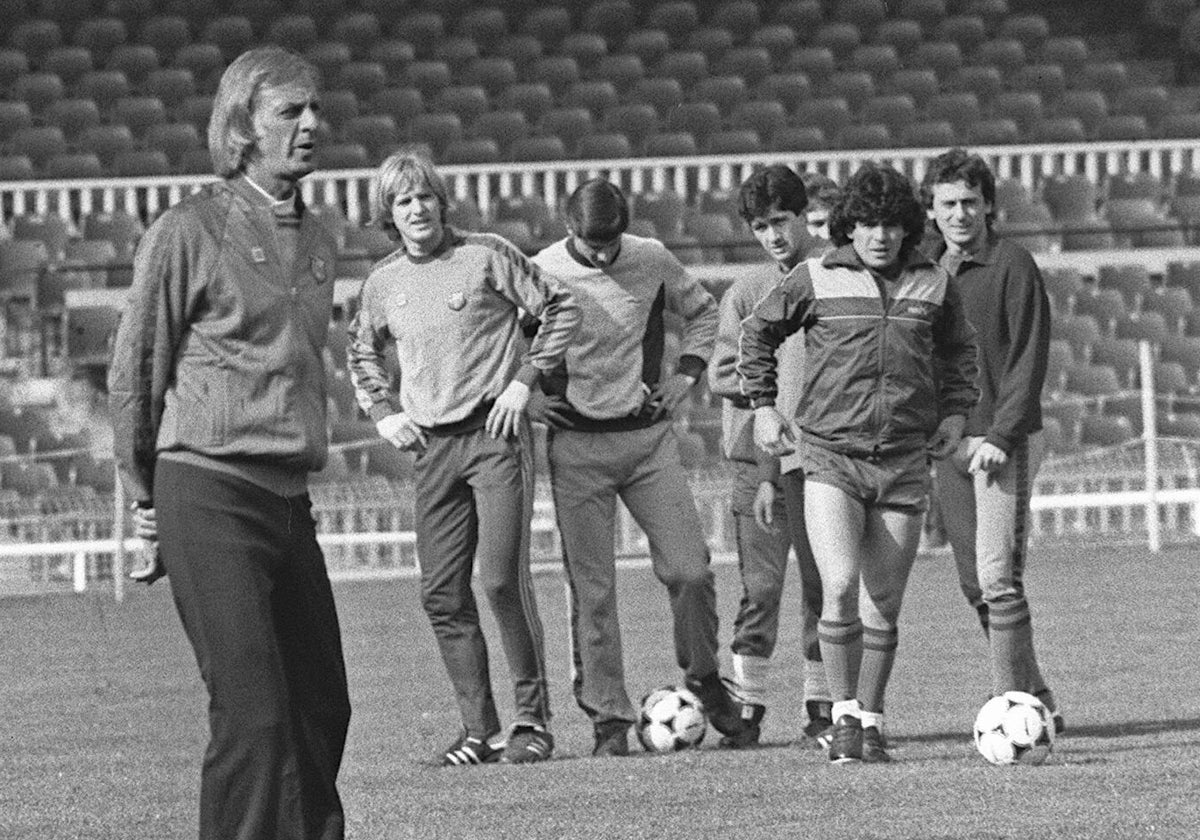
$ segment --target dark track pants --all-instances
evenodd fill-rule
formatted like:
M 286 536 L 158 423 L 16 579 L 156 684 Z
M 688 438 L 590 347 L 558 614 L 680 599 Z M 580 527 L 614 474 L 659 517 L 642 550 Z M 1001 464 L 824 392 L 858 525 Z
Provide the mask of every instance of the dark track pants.
M 515 439 L 491 439 L 483 429 L 456 435 L 432 436 L 417 460 L 416 529 L 423 603 L 456 695 L 465 730 L 478 737 L 490 736 L 501 729 L 490 680 L 487 649 L 472 588 L 472 572 L 477 561 L 481 583 L 495 617 L 514 686 L 517 722 L 545 724 L 550 718 L 542 625 L 538 613 L 529 566 L 533 481 L 531 429 L 526 421 Z
M 307 495 L 285 498 L 224 472 L 160 459 L 155 474 L 155 501 L 162 560 L 168 572 L 174 599 L 209 694 L 210 740 L 202 768 L 199 835 L 202 840 L 340 840 L 344 835 L 344 815 L 336 784 L 349 722 L 350 708 L 337 614 Z

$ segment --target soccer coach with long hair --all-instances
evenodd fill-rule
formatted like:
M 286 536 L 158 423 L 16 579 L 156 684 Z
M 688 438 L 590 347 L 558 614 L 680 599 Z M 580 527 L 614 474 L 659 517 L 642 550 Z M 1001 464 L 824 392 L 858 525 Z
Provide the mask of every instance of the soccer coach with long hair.
M 150 227 L 138 248 L 129 300 L 118 334 L 109 380 L 116 433 L 115 452 L 123 482 L 136 504 L 138 533 L 155 538 L 185 632 L 192 644 L 209 696 L 210 738 L 201 777 L 199 834 L 204 840 L 341 839 L 345 821 L 336 781 L 351 715 L 337 614 L 311 511 L 306 474 L 321 468 L 327 457 L 325 378 L 321 354 L 331 311 L 336 244 L 333 236 L 301 201 L 297 181 L 312 171 L 319 108 L 317 71 L 305 59 L 277 47 L 250 50 L 230 63 L 219 83 L 209 129 L 209 148 L 219 180 L 173 206 Z

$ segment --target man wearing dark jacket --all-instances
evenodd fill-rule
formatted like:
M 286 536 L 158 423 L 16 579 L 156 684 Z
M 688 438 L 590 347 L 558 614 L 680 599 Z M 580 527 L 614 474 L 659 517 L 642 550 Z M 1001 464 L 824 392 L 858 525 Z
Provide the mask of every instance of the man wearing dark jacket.
M 979 401 L 969 416 L 963 439 L 954 455 L 938 465 L 936 487 L 947 534 L 955 555 L 961 586 L 989 636 L 994 693 L 1017 690 L 1033 693 L 1047 705 L 1060 732 L 1064 723 L 1053 694 L 1043 679 L 1034 650 L 1031 617 L 1023 586 L 1031 486 L 1043 456 L 1041 398 L 1049 350 L 1051 314 L 1041 275 L 1030 253 L 1015 243 L 998 239 L 990 228 L 995 192 L 995 179 L 983 159 L 956 148 L 933 159 L 921 189 L 929 214 L 944 240 L 932 254 L 949 273 L 962 298 L 967 316 L 975 328 L 979 352 Z

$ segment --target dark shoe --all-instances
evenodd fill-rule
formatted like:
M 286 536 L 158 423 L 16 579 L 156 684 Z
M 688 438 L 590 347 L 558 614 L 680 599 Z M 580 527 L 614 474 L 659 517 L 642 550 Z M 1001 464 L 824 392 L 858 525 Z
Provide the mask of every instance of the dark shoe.
M 750 726 L 742 719 L 740 705 L 732 699 L 719 673 L 714 672 L 701 679 L 688 678 L 685 682 L 686 688 L 696 695 L 701 702 L 708 720 L 722 736 L 741 737 Z
M 595 757 L 624 757 L 629 755 L 628 735 L 630 727 L 629 723 L 620 720 L 594 724 L 594 731 L 595 742 L 592 754 Z
M 1058 709 L 1056 700 L 1052 691 L 1047 688 L 1039 692 L 1035 695 L 1043 704 L 1047 709 L 1053 721 L 1055 735 L 1062 734 L 1065 730 L 1065 721 L 1063 715 Z
M 741 703 L 741 718 L 746 725 L 744 731 L 738 735 L 724 736 L 719 740 L 719 747 L 736 749 L 755 745 L 759 742 L 762 721 L 765 715 L 766 709 L 765 705 Z
M 531 724 L 517 724 L 510 735 L 501 759 L 504 763 L 531 763 L 549 759 L 554 749 L 554 738 L 543 726 Z
M 827 749 L 831 744 L 834 725 L 832 719 L 832 704 L 828 701 L 809 700 L 804 703 L 809 719 L 803 730 L 804 740 L 822 749 Z
M 464 732 L 445 751 L 440 760 L 441 766 L 461 766 L 485 764 L 498 762 L 501 758 L 503 751 L 490 745 L 488 740 L 469 735 Z
M 862 729 L 862 758 L 865 763 L 889 763 L 892 759 L 886 748 L 886 741 L 879 728 L 871 725 Z
M 863 756 L 863 731 L 860 719 L 851 715 L 844 715 L 835 723 L 829 748 L 829 760 L 834 763 L 843 763 L 862 760 Z

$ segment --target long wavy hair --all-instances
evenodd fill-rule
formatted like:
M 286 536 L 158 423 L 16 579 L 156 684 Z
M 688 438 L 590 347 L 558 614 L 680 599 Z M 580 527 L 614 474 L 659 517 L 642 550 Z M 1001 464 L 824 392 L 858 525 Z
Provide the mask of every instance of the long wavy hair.
M 217 175 L 226 179 L 243 171 L 257 143 L 252 119 L 257 98 L 262 89 L 300 83 L 319 88 L 320 78 L 318 69 L 305 58 L 281 47 L 267 46 L 249 50 L 236 58 L 224 71 L 214 97 L 212 113 L 208 127 L 208 149 Z

